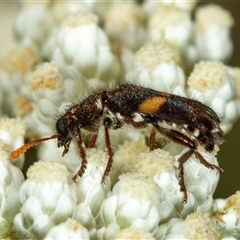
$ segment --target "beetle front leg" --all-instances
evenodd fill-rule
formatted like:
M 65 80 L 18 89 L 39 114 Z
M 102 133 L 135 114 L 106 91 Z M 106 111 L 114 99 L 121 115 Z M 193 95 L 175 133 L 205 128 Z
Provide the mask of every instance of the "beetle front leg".
M 77 141 L 79 152 L 80 150 L 80 155 L 82 159 L 81 167 L 80 168 L 78 172 L 74 175 L 73 179 L 76 183 L 76 179 L 79 175 L 79 177 L 83 177 L 82 176 L 84 173 L 87 166 L 87 161 L 85 149 L 84 150 L 83 144 L 81 132 L 81 130 L 82 129 L 78 128 L 78 141 Z

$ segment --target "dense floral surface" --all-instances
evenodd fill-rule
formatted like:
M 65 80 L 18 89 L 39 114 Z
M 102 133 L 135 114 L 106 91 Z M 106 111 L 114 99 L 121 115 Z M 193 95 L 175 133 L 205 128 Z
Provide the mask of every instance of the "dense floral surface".
M 0 62 L 0 234 L 0 238 L 17 239 L 123 239 L 240 239 L 240 193 L 238 192 L 227 199 L 212 199 L 220 176 L 216 170 L 205 168 L 193 154 L 184 166 L 184 176 L 189 200 L 182 204 L 183 196 L 178 181 L 178 157 L 188 149 L 166 139 L 159 135 L 157 141 L 158 148 L 150 152 L 147 144 L 151 128 L 140 130 L 125 126 L 117 130 L 110 130 L 111 143 L 114 150 L 114 160 L 111 173 L 102 184 L 102 178 L 108 159 L 104 138 L 104 133 L 101 128 L 95 149 L 85 147 L 88 161 L 87 168 L 83 176 L 75 182 L 71 179 L 79 169 L 81 161 L 76 144 L 72 143 L 69 153 L 62 157 L 62 149 L 58 149 L 54 140 L 41 143 L 36 149 L 36 154 L 13 161 L 10 157 L 9 153 L 24 143 L 24 139 L 35 139 L 55 134 L 54 122 L 73 103 L 78 103 L 83 97 L 103 89 L 107 89 L 119 82 L 129 82 L 169 93 L 196 99 L 209 106 L 217 112 L 221 120 L 221 127 L 225 133 L 231 130 L 234 122 L 239 118 L 240 110 L 239 95 L 238 91 L 240 71 L 227 65 L 233 50 L 230 32 L 234 22 L 229 12 L 217 5 L 205 5 L 199 8 L 196 1 L 144 1 L 140 4 L 133 1 L 103 1 L 67 1 L 23 2 L 15 21 L 14 34 L 19 46 L 7 54 Z M 217 153 L 219 149 L 217 145 L 211 154 L 199 146 L 199 152 L 209 163 L 217 165 Z M 31 164 L 24 179 L 22 170 L 25 161 Z M 83 131 L 85 141 L 89 139 L 89 132 Z

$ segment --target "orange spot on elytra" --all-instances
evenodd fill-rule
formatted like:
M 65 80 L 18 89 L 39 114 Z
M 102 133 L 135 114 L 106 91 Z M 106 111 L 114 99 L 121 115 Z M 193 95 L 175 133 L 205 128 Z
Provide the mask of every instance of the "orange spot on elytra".
M 166 101 L 167 101 L 165 97 L 157 96 L 146 100 L 142 103 L 139 105 L 138 110 L 139 112 L 143 113 L 152 114 L 152 115 L 156 114 L 156 113 Z

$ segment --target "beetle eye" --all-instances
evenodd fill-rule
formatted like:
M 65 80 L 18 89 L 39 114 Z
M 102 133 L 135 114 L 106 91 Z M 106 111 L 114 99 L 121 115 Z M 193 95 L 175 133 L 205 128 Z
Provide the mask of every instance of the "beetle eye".
M 66 136 L 67 134 L 67 132 L 65 126 L 64 119 L 63 118 L 59 118 L 59 119 L 56 124 L 56 129 L 58 134 L 62 136 Z

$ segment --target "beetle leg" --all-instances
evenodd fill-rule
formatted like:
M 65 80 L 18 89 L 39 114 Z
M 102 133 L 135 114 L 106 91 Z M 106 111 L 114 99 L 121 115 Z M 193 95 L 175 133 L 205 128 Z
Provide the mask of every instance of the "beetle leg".
M 149 141 L 149 149 L 151 152 L 154 148 L 154 146 L 156 138 L 156 129 L 154 128 L 152 128 Z
M 78 172 L 74 175 L 73 179 L 76 183 L 76 179 L 79 175 L 79 178 L 80 176 L 81 178 L 84 173 L 87 166 L 87 164 L 86 153 L 84 149 L 83 144 L 81 133 L 81 129 L 79 127 L 78 130 L 78 141 L 77 141 L 79 152 L 80 150 L 80 155 L 82 159 L 81 167 L 80 168 Z
M 111 127 L 112 121 L 110 118 L 106 117 L 104 120 L 105 139 L 105 141 L 108 153 L 109 158 L 108 161 L 107 166 L 104 173 L 102 177 L 102 182 L 104 182 L 106 176 L 108 176 L 111 170 L 113 161 L 113 153 L 112 149 L 111 144 L 109 133 L 109 127 Z
M 98 132 L 94 134 L 91 139 L 88 146 L 90 148 L 94 148 L 95 146 L 98 135 Z

